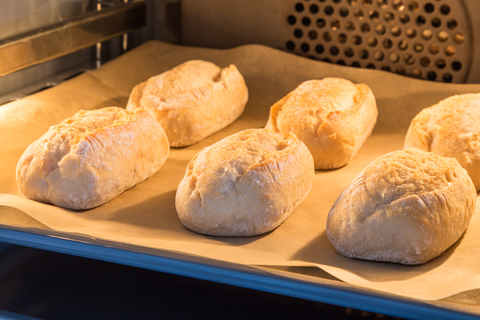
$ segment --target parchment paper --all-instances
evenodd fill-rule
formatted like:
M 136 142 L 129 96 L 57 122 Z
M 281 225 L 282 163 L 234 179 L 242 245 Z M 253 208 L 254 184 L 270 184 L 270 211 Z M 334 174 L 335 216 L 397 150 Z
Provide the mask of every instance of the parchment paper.
M 377 157 L 391 151 L 402 149 L 404 136 L 411 120 L 420 110 L 454 94 L 480 92 L 480 85 L 463 85 L 436 83 L 413 79 L 381 71 L 338 66 L 296 56 L 263 46 L 251 45 L 228 50 L 219 50 L 178 46 L 151 41 L 94 71 L 89 72 L 53 88 L 4 106 L 0 107 L 0 223 L 9 225 L 51 229 L 63 232 L 81 234 L 117 242 L 176 251 L 248 265 L 292 266 L 317 266 L 343 281 L 355 285 L 409 297 L 428 300 L 440 299 L 460 292 L 480 287 L 480 222 L 479 205 L 466 233 L 449 249 L 437 259 L 420 266 L 412 266 L 357 260 L 343 257 L 336 253 L 325 234 L 326 217 L 333 203 L 341 192 L 361 170 Z M 313 189 L 307 198 L 289 218 L 277 229 L 264 235 L 248 238 L 209 237 L 191 232 L 182 225 L 176 214 L 174 203 L 176 188 L 183 176 L 188 162 L 202 148 L 243 129 L 263 127 L 266 123 L 270 106 L 304 81 L 325 77 L 342 77 L 357 83 L 365 83 L 371 87 L 376 97 L 379 110 L 378 121 L 373 133 L 351 163 L 341 169 L 317 172 Z M 18 159 L 29 144 L 40 137 L 52 125 L 56 124 L 81 109 L 93 109 L 110 106 L 125 106 L 131 89 L 138 83 L 190 59 L 201 59 L 213 62 L 222 67 L 234 63 L 245 77 L 250 97 L 245 111 L 237 121 L 223 130 L 188 148 L 172 149 L 166 164 L 155 175 L 100 207 L 85 211 L 72 211 L 28 200 L 16 189 L 15 170 Z

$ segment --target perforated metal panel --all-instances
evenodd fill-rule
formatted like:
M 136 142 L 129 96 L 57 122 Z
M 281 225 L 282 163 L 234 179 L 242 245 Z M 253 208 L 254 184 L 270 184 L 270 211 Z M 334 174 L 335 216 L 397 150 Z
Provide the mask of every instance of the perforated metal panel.
M 293 53 L 343 65 L 386 70 L 414 77 L 437 81 L 464 83 L 470 66 L 472 49 L 471 42 L 472 37 L 469 27 L 469 17 L 461 2 L 441 0 L 321 0 L 298 0 L 287 3 L 285 21 L 290 27 L 284 43 L 285 49 Z
M 457 83 L 480 82 L 480 0 L 258 0 L 254 1 L 234 0 L 182 0 L 181 29 L 182 36 L 181 43 L 191 45 L 224 48 L 253 43 L 262 44 L 314 59 L 350 66 L 383 70 L 409 76 L 433 81 Z

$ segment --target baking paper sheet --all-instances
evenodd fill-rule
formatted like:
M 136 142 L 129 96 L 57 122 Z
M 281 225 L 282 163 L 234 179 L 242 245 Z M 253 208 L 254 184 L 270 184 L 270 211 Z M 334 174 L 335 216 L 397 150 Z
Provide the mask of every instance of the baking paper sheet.
M 263 46 L 251 45 L 228 50 L 219 50 L 178 46 L 155 41 L 151 41 L 102 66 L 53 88 L 4 106 L 0 107 L 0 224 L 50 229 L 124 243 L 187 253 L 241 264 L 280 266 L 317 266 L 349 284 L 409 297 L 428 300 L 440 299 L 467 290 L 480 288 L 480 210 L 478 205 L 467 232 L 449 249 L 437 259 L 420 266 L 412 266 L 350 259 L 337 254 L 326 236 L 325 227 L 327 214 L 339 194 L 361 170 L 377 157 L 391 151 L 402 149 L 404 136 L 411 120 L 420 110 L 454 94 L 480 92 L 480 85 L 463 85 L 436 83 L 409 78 L 381 71 L 338 66 L 296 56 Z M 267 121 L 270 106 L 304 81 L 325 77 L 343 77 L 354 82 L 368 84 L 375 94 L 379 111 L 378 121 L 373 133 L 351 163 L 337 170 L 317 171 L 314 186 L 308 197 L 280 227 L 264 235 L 247 238 L 210 237 L 189 231 L 180 223 L 175 210 L 175 192 L 190 159 L 204 147 L 243 129 L 263 127 Z M 245 111 L 236 122 L 194 146 L 172 150 L 166 164 L 155 175 L 100 207 L 84 211 L 72 211 L 28 200 L 18 190 L 15 179 L 15 168 L 19 158 L 29 144 L 40 137 L 47 129 L 82 109 L 93 109 L 110 106 L 125 106 L 130 92 L 136 84 L 191 59 L 201 59 L 213 62 L 222 67 L 235 64 L 246 80 L 250 97 Z

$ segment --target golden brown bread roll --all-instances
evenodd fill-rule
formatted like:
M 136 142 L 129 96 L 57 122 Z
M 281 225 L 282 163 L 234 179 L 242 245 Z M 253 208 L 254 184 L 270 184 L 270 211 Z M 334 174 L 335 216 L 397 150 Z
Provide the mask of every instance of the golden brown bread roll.
M 480 94 L 463 94 L 453 96 L 446 99 L 431 107 L 423 109 L 412 121 L 405 138 L 404 147 L 407 148 L 414 147 L 448 157 L 456 158 L 460 165 L 466 169 L 473 181 L 477 191 L 480 190 Z
M 307 146 L 313 156 L 316 170 L 338 168 L 347 164 L 356 154 L 370 134 L 375 125 L 378 113 L 374 96 L 369 87 L 364 84 L 354 84 L 350 81 L 339 78 L 326 78 L 322 80 L 312 80 L 304 82 L 286 96 L 271 107 L 269 118 L 265 128 L 284 135 L 293 131 Z
M 474 186 L 465 169 L 461 167 L 455 159 L 442 157 L 434 154 L 413 148 L 390 153 L 378 158 L 365 168 L 340 195 L 329 212 L 327 220 L 327 235 L 337 251 L 344 256 L 362 259 L 393 262 L 405 264 L 421 264 L 437 257 L 459 239 L 466 229 L 475 210 L 476 200 L 476 192 Z
M 271 131 L 263 129 L 249 129 L 230 136 L 200 151 L 189 163 L 184 177 L 180 183 L 176 195 L 176 209 L 181 222 L 188 228 L 199 233 L 217 236 L 251 236 L 261 234 L 272 230 L 281 224 L 305 198 L 311 189 L 314 181 L 314 170 L 312 157 L 305 145 L 292 134 L 288 134 L 285 138 Z
M 18 162 L 16 176 L 18 187 L 25 196 L 30 199 L 66 208 L 78 210 L 96 207 L 112 199 L 127 189 L 146 179 L 159 170 L 166 160 L 169 152 L 168 140 L 162 128 L 148 112 L 140 109 L 130 112 L 114 107 L 110 107 L 92 111 L 81 111 L 57 125 L 50 127 L 46 133 L 28 147 Z
M 142 108 L 150 112 L 164 128 L 172 147 L 180 147 L 195 144 L 230 124 L 238 118 L 242 113 L 248 100 L 248 90 L 244 80 L 237 68 L 233 65 L 223 69 L 210 62 L 199 60 L 193 60 L 184 63 L 168 71 L 153 77 L 135 87 L 130 96 L 126 109 L 131 110 L 138 108 Z

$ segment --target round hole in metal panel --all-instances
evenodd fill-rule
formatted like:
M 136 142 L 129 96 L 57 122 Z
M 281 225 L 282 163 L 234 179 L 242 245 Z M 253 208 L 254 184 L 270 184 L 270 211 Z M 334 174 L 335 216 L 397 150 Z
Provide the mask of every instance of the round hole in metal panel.
M 452 56 L 456 53 L 456 49 L 452 46 L 450 45 L 451 46 L 447 46 L 445 49 L 445 54 L 448 56 Z
M 453 78 L 451 74 L 447 73 L 445 73 L 442 77 L 442 79 L 443 81 L 448 83 L 453 81 Z
M 295 29 L 294 32 L 294 36 L 297 38 L 301 38 L 303 35 L 303 31 L 300 29 Z
M 428 67 L 430 64 L 430 59 L 427 57 L 422 57 L 420 61 L 421 66 L 426 67 Z
M 324 49 L 325 50 L 323 45 L 319 44 L 317 46 L 316 44 L 315 51 L 319 54 L 320 54 L 324 53 Z
M 310 6 L 310 12 L 314 14 L 318 13 L 319 11 L 319 7 L 317 5 L 313 4 Z
M 449 14 L 451 9 L 450 8 L 448 5 L 445 4 L 440 7 L 440 11 L 443 15 L 447 15 Z
M 311 22 L 310 18 L 309 17 L 306 17 L 302 18 L 302 24 L 305 26 L 310 26 Z
M 326 25 L 326 21 L 324 19 L 320 18 L 321 19 L 317 19 L 316 24 L 318 28 L 324 28 Z
M 420 70 L 416 68 L 412 70 L 410 74 L 413 77 L 417 78 L 421 78 L 422 74 L 421 70 Z
M 426 3 L 424 7 L 425 12 L 430 13 L 432 13 L 435 9 L 434 5 L 431 3 Z
M 341 22 L 338 20 L 333 20 L 331 23 L 331 28 L 334 32 L 335 31 L 341 28 Z
M 354 56 L 354 50 L 352 48 L 348 47 L 349 48 L 346 48 L 344 53 L 345 53 L 346 56 L 350 58 Z
M 375 29 L 378 34 L 381 35 L 385 34 L 386 30 L 386 27 L 382 24 L 378 24 L 380 25 L 377 25 Z
M 429 52 L 434 55 L 439 53 L 440 49 L 438 45 L 435 43 L 431 43 L 433 44 L 430 44 L 429 48 Z
M 334 8 L 332 6 L 329 6 L 325 7 L 324 11 L 326 15 L 330 16 L 334 14 Z
M 343 33 L 341 33 L 340 35 L 339 33 L 338 40 L 341 43 L 346 43 L 348 39 L 347 35 Z
M 349 11 L 348 9 L 343 7 L 343 9 L 342 7 L 339 11 L 340 16 L 345 17 L 347 17 L 349 15 Z
M 307 52 L 311 49 L 310 48 L 309 44 L 305 43 L 302 43 L 301 46 L 301 50 L 306 53 Z
M 414 51 L 418 53 L 422 52 L 424 48 L 424 45 L 421 43 L 415 43 L 414 46 Z
M 409 10 L 413 12 L 417 12 L 418 11 L 420 6 L 419 5 L 416 1 L 411 1 L 408 6 Z
M 452 69 L 455 71 L 458 71 L 462 69 L 462 63 L 459 61 L 453 61 L 451 67 L 452 65 Z
M 323 39 L 328 42 L 332 40 L 333 38 L 332 34 L 329 32 L 325 32 L 323 35 Z
M 390 72 L 391 70 L 390 66 L 386 65 L 385 65 L 381 67 L 381 70 L 388 71 Z
M 435 64 L 437 68 L 442 69 L 446 67 L 446 61 L 442 58 L 435 60 Z
M 401 23 L 406 24 L 409 22 L 410 22 L 410 16 L 408 14 L 404 13 L 400 15 L 400 19 Z
M 395 15 L 391 12 L 386 12 L 384 15 L 384 19 L 386 22 L 390 22 L 394 21 L 395 17 Z
M 290 14 L 287 18 L 287 20 L 290 25 L 294 25 L 296 23 L 296 19 L 295 16 L 291 15 Z
M 404 9 L 404 4 L 403 0 L 393 0 L 393 6 L 396 10 L 401 11 L 405 10 Z
M 377 0 L 378 6 L 383 9 L 387 7 L 388 5 L 388 1 L 386 0 Z
M 379 15 L 378 11 L 374 10 L 372 10 L 369 12 L 369 16 L 370 20 L 374 21 L 379 19 L 380 15 Z
M 372 5 L 373 4 L 373 0 L 363 0 L 363 5 L 366 7 L 368 7 Z
M 317 39 L 318 35 L 316 31 L 312 30 L 310 32 L 309 30 L 308 37 L 312 40 L 313 40 Z
M 367 50 L 363 49 L 362 49 L 359 54 L 361 59 L 365 60 L 369 58 L 369 52 Z
M 375 60 L 380 61 L 382 61 L 384 58 L 384 53 L 380 51 L 376 51 L 374 54 L 374 56 Z
M 368 38 L 367 42 L 369 46 L 374 47 L 378 44 L 378 40 L 374 37 L 369 37 L 371 38 Z
M 303 12 L 304 10 L 304 5 L 301 3 L 297 3 L 295 6 L 295 10 L 298 12 Z
M 431 21 L 432 26 L 436 28 L 440 27 L 442 23 L 441 19 L 437 17 L 434 17 Z
M 390 61 L 394 63 L 396 63 L 400 60 L 400 56 L 396 53 L 391 53 L 389 56 Z
M 434 33 L 430 30 L 428 29 L 424 29 L 422 33 L 422 37 L 426 40 L 428 40 L 432 38 L 433 34 Z
M 463 34 L 459 33 L 455 34 L 454 38 L 454 42 L 458 44 L 462 44 L 465 40 L 465 36 Z
M 415 38 L 417 34 L 417 32 L 414 28 L 410 28 L 408 29 L 407 29 L 406 33 L 407 37 L 411 38 Z
M 415 57 L 411 54 L 407 54 L 404 59 L 406 64 L 409 65 L 413 65 L 415 62 Z
M 364 11 L 362 9 L 359 9 L 355 10 L 354 14 L 355 18 L 360 19 L 358 20 L 363 20 L 364 16 Z
M 403 51 L 408 49 L 409 44 L 407 43 L 409 42 L 404 39 L 402 39 L 398 44 L 399 49 Z
M 424 25 L 426 22 L 426 18 L 424 16 L 420 15 L 419 15 L 416 20 L 416 24 L 420 26 Z
M 392 27 L 391 32 L 391 34 L 395 36 L 399 36 L 400 35 L 402 30 L 401 29 L 401 28 L 397 26 L 393 26 L 395 27 Z
M 386 38 L 388 39 L 384 39 L 383 42 L 383 46 L 387 49 L 388 49 L 392 48 L 393 44 L 393 43 L 390 39 Z
M 455 19 L 451 19 L 447 21 L 447 27 L 452 30 L 456 28 L 458 25 L 457 21 Z
M 367 23 L 363 23 L 361 26 L 361 31 L 364 33 L 370 32 L 371 30 L 371 28 L 369 24 Z
M 333 46 L 330 48 L 330 52 L 333 56 L 337 56 L 340 52 L 339 48 L 335 46 Z
M 430 81 L 435 81 L 437 77 L 437 74 L 433 71 L 431 71 L 427 73 L 427 79 L 432 80 Z
M 363 40 L 361 36 L 357 35 L 356 35 L 354 36 L 353 37 L 353 42 L 355 45 L 359 45 L 362 44 Z
M 346 24 L 346 29 L 349 31 L 354 31 L 356 29 L 355 25 L 352 21 L 348 21 Z
M 438 36 L 438 40 L 442 42 L 444 42 L 448 40 L 449 36 L 449 35 L 446 31 L 443 31 L 439 32 Z

